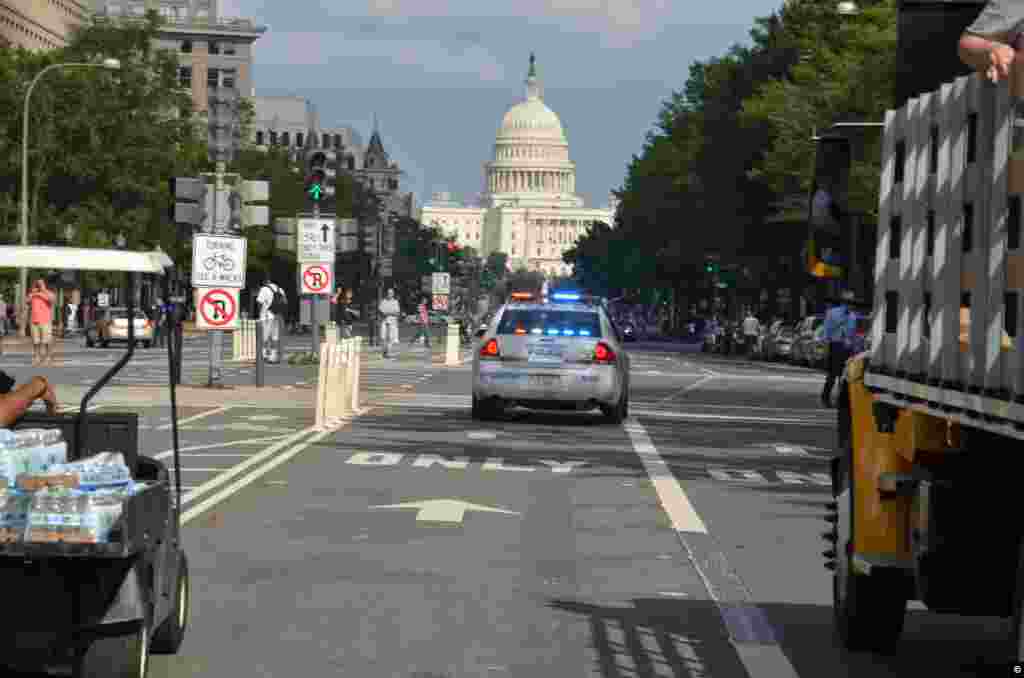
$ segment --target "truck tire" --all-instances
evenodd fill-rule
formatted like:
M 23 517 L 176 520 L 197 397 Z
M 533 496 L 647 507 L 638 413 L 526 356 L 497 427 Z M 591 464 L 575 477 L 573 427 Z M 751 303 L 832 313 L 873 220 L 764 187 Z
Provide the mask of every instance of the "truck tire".
M 185 552 L 180 552 L 177 579 L 175 583 L 174 603 L 167 617 L 153 633 L 151 644 L 152 652 L 158 654 L 173 654 L 177 653 L 183 641 L 188 623 L 190 611 L 190 583 L 187 559 Z
M 893 647 L 902 633 L 908 596 L 905 583 L 901 578 L 881 575 L 865 576 L 853 570 L 851 557 L 855 530 L 853 503 L 852 446 L 847 442 L 844 455 L 839 460 L 838 481 L 833 488 L 836 505 L 837 517 L 835 533 L 833 583 L 833 605 L 835 624 L 842 645 L 849 650 L 887 651 Z

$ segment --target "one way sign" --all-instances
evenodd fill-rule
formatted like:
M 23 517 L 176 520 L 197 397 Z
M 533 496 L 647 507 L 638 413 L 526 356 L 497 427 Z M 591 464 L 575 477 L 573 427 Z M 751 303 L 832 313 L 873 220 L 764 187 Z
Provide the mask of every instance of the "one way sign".
M 333 262 L 335 254 L 335 220 L 331 218 L 314 219 L 310 218 L 298 219 L 298 259 L 299 263 L 312 262 Z

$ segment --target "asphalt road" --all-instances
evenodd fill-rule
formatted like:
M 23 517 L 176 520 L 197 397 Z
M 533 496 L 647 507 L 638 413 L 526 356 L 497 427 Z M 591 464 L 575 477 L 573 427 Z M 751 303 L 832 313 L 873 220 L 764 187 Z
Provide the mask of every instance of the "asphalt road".
M 822 375 L 812 370 L 691 354 L 633 350 L 631 418 L 622 426 L 607 425 L 597 414 L 514 413 L 486 425 L 469 419 L 469 370 L 407 361 L 368 360 L 362 395 L 367 412 L 336 432 L 315 432 L 298 388 L 265 406 L 206 406 L 182 412 L 186 496 L 184 537 L 193 579 L 193 608 L 189 634 L 177 657 L 152 657 L 151 677 L 354 676 L 361 678 L 456 678 L 542 676 L 773 678 L 840 676 L 975 676 L 977 660 L 999 660 L 1009 625 L 1001 619 L 935 616 L 912 605 L 903 642 L 891 657 L 839 651 L 832 632 L 830 574 L 823 566 L 823 504 L 830 498 L 827 458 L 834 438 L 835 414 L 817 405 Z M 162 453 L 169 447 L 164 410 L 155 409 L 144 419 L 143 444 Z

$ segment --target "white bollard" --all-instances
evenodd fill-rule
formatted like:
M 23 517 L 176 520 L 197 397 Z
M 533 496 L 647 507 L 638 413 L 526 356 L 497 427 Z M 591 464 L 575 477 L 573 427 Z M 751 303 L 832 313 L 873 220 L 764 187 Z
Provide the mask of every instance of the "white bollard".
M 336 344 L 338 341 L 338 337 L 337 326 L 335 322 L 331 321 L 327 323 L 325 333 L 325 341 L 330 344 Z
M 326 427 L 327 413 L 328 374 L 330 354 L 330 347 L 326 345 L 322 345 L 320 353 L 320 360 L 318 368 L 318 374 L 317 397 L 315 417 L 315 426 L 319 429 Z
M 258 320 L 249 319 L 247 322 L 246 330 L 243 336 L 246 349 L 245 353 L 247 361 L 256 361 L 257 355 L 256 327 Z
M 356 337 L 348 340 L 351 342 L 353 358 L 351 363 L 352 369 L 351 403 L 352 411 L 354 414 L 359 412 L 359 394 L 361 367 L 361 353 L 362 337 Z
M 460 335 L 459 331 L 460 327 L 458 323 L 449 323 L 448 326 L 446 345 L 446 357 L 445 366 L 458 366 L 460 363 L 459 359 Z
M 333 377 L 332 386 L 334 394 L 334 417 L 346 417 L 351 414 L 350 405 L 346 388 L 351 370 L 351 366 L 348 346 L 343 344 L 332 344 L 332 350 L 334 351 L 337 368 Z

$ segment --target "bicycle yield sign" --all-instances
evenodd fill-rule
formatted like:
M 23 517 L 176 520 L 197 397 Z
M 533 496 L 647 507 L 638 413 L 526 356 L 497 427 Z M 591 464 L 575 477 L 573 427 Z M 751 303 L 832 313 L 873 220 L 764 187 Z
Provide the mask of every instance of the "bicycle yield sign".
M 233 236 L 202 234 L 195 234 L 193 241 L 192 282 L 193 287 L 215 287 L 238 288 L 244 287 L 247 249 L 247 238 Z
M 330 294 L 331 290 L 333 277 L 332 272 L 333 265 L 328 263 L 304 263 L 300 265 L 301 294 L 319 294 L 323 295 Z
M 238 317 L 238 300 L 239 290 L 235 288 L 209 288 L 197 290 L 196 313 L 196 328 L 201 329 L 211 329 L 215 330 L 236 329 Z

